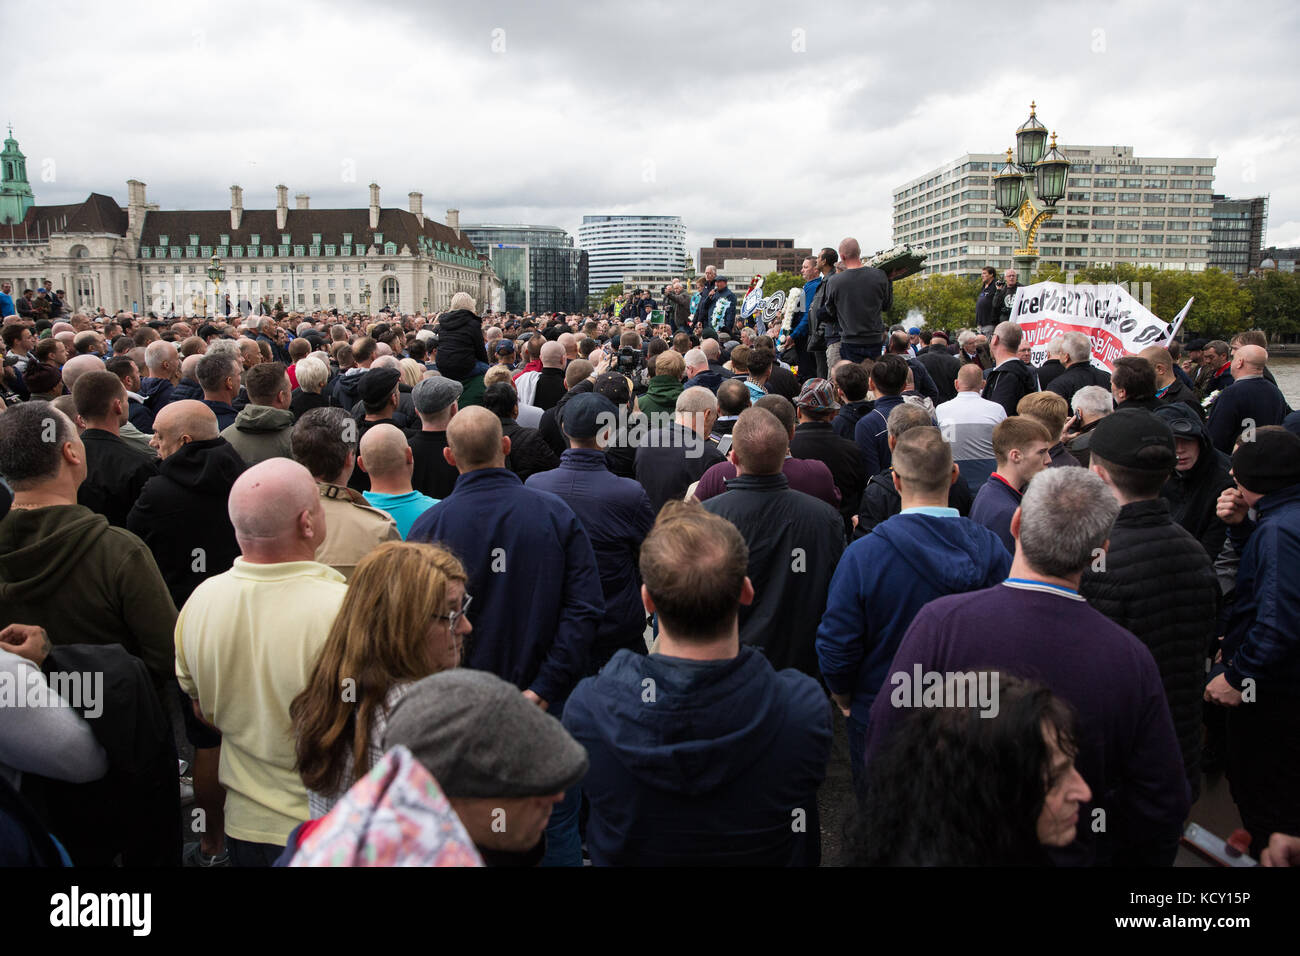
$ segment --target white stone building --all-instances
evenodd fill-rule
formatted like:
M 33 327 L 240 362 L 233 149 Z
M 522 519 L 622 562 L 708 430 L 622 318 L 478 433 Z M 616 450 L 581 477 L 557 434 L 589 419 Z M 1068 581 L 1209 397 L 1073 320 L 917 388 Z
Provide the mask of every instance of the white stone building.
M 408 209 L 383 208 L 378 184 L 369 185 L 369 207 L 346 209 L 311 209 L 308 195 L 299 194 L 290 210 L 287 186 L 278 185 L 275 209 L 244 210 L 241 187 L 232 185 L 229 210 L 168 211 L 148 202 L 144 183 L 130 179 L 125 210 L 110 196 L 93 193 L 82 204 L 35 206 L 30 197 L 13 199 L 14 210 L 0 220 L 0 279 L 13 282 L 15 295 L 45 285 L 63 291 L 69 308 L 190 313 L 211 313 L 218 308 L 218 294 L 207 274 L 214 254 L 225 272 L 219 293 L 247 311 L 262 302 L 300 311 L 337 309 L 340 313 L 367 311 L 366 287 L 371 313 L 387 305 L 403 313 L 445 310 L 456 291 L 473 294 L 480 308 L 502 298 L 501 282 L 489 262 L 460 231 L 458 210 L 448 209 L 446 224 L 424 216 L 421 192 L 408 193 Z

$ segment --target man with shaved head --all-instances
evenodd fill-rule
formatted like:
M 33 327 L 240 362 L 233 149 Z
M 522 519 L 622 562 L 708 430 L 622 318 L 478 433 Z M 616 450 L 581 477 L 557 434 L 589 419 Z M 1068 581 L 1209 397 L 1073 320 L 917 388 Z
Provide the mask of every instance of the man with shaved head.
M 313 558 L 326 533 L 326 523 L 315 481 L 305 467 L 289 459 L 271 458 L 246 470 L 235 482 L 229 493 L 228 512 L 241 553 L 230 569 L 199 584 L 177 619 L 175 633 L 176 674 L 197 715 L 222 733 L 219 780 L 226 789 L 224 830 L 230 861 L 235 866 L 270 866 L 280 854 L 292 829 L 309 818 L 306 790 L 297 772 L 290 704 L 305 686 L 347 590 L 344 577 Z
M 234 448 L 220 437 L 215 414 L 202 402 L 187 400 L 166 404 L 156 418 L 151 443 L 159 454 L 158 475 L 148 480 L 127 517 L 126 527 L 140 537 L 153 553 L 177 608 L 182 607 L 199 582 L 229 569 L 239 550 L 227 511 L 230 487 L 246 467 Z
M 516 379 L 515 384 L 521 403 L 534 405 L 544 411 L 554 406 L 564 394 L 564 369 L 566 360 L 564 346 L 557 341 L 543 343 L 540 351 L 541 369 L 536 372 L 528 372 Z
M 461 472 L 452 494 L 423 514 L 413 525 L 406 540 L 442 543 L 460 558 L 468 575 L 467 592 L 475 599 L 468 615 L 477 636 L 469 645 L 464 666 L 493 673 L 515 684 L 528 699 L 559 718 L 569 693 L 586 672 L 590 650 L 606 608 L 591 541 L 572 508 L 555 495 L 527 487 L 504 464 L 511 447 L 497 416 L 483 407 L 461 408 L 447 426 L 446 460 Z M 552 813 L 547 852 L 548 862 L 582 865 L 577 825 L 577 794 L 574 790 Z
M 205 355 L 201 353 L 184 356 L 180 364 L 180 377 L 169 397 L 169 401 L 192 400 L 203 400 L 203 390 L 198 380 L 197 373 L 198 365 Z
M 818 623 L 824 609 L 828 585 L 845 545 L 844 523 L 837 509 L 804 493 L 792 490 L 782 470 L 787 460 L 790 429 L 767 408 L 755 407 L 742 412 L 732 433 L 733 443 L 727 459 L 736 467 L 737 476 L 726 483 L 726 492 L 705 500 L 703 508 L 728 520 L 739 529 L 748 547 L 748 575 L 755 588 L 755 600 L 740 610 L 740 643 L 761 648 L 775 670 L 792 667 L 819 678 L 814 643 Z
M 834 324 L 839 328 L 841 336 L 841 357 L 856 362 L 881 355 L 886 332 L 882 314 L 892 307 L 892 283 L 885 271 L 862 264 L 859 241 L 847 237 L 839 245 L 839 258 L 845 267 L 844 271 L 831 275 L 825 282 L 825 292 L 819 316 L 821 322 Z
M 1235 348 L 1231 362 L 1231 384 L 1224 388 L 1211 405 L 1207 426 L 1213 445 L 1226 454 L 1231 454 L 1238 437 L 1249 428 L 1252 435 L 1255 429 L 1281 424 L 1288 411 L 1286 400 L 1277 386 L 1263 378 L 1269 357 L 1267 351 L 1258 345 L 1248 344 Z
M 1155 371 L 1156 385 L 1155 398 L 1164 405 L 1180 402 L 1186 405 L 1200 417 L 1204 418 L 1204 411 L 1193 389 L 1182 382 L 1175 372 L 1178 368 L 1168 348 L 1158 345 L 1153 345 L 1142 350 L 1137 356 L 1148 361 Z
M 240 551 L 228 513 L 229 490 L 246 466 L 240 456 L 218 433 L 216 416 L 206 405 L 193 399 L 165 404 L 156 416 L 151 441 L 159 456 L 158 475 L 148 481 L 127 518 L 126 527 L 141 538 L 153 554 L 176 608 L 183 607 L 196 587 L 209 577 L 229 570 Z M 187 696 L 182 695 L 182 711 L 187 739 L 195 749 L 193 776 L 196 805 L 205 812 L 208 824 L 197 842 L 186 847 L 186 862 L 209 866 L 226 861 L 222 821 L 225 796 L 218 781 L 220 734 L 196 718 Z
M 370 488 L 362 494 L 371 506 L 390 515 L 396 523 L 399 532 L 404 539 L 415 520 L 439 501 L 412 489 L 414 456 L 406 435 L 392 424 L 379 424 L 368 431 L 361 437 L 358 464 L 370 477 Z
M 972 492 L 977 492 L 997 467 L 992 442 L 993 429 L 1007 417 L 1006 410 L 998 403 L 982 398 L 984 380 L 981 368 L 971 362 L 960 366 L 955 380 L 956 398 L 939 405 L 935 410 L 935 417 L 945 438 L 952 446 L 952 454 Z

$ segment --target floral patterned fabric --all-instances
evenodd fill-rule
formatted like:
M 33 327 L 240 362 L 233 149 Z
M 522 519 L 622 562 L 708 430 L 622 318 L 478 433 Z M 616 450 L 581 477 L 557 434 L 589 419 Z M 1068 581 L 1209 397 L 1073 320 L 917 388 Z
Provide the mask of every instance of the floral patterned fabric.
M 398 745 L 387 752 L 365 777 L 358 781 L 304 837 L 289 866 L 483 866 L 482 860 L 437 782 L 407 748 Z

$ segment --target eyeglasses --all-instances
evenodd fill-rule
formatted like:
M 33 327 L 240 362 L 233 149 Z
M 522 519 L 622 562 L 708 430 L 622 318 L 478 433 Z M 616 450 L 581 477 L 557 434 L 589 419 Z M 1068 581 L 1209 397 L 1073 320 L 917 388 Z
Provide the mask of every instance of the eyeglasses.
M 432 615 L 433 619 L 443 621 L 447 623 L 450 630 L 454 631 L 461 617 L 467 614 L 472 602 L 472 596 L 465 594 L 462 600 L 460 609 L 445 615 Z

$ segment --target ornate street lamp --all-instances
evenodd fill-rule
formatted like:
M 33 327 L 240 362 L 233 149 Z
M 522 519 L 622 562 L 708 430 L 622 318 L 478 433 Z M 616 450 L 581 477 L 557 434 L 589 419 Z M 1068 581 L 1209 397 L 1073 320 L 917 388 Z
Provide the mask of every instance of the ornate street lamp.
M 372 314 L 370 310 L 371 304 L 371 299 L 372 291 L 368 280 L 364 285 L 363 293 L 365 298 L 367 311 L 368 316 Z
M 1013 162 L 1012 149 L 1008 148 L 1006 152 L 1006 162 L 994 178 L 995 205 L 1005 218 L 1011 218 L 1019 208 L 1024 198 L 1024 184 L 1023 171 Z
M 1036 103 L 1031 102 L 1031 112 L 1029 117 L 1016 131 L 1017 161 L 1023 171 L 1030 172 L 1043 155 L 1047 136 L 1047 128 L 1036 118 Z
M 217 255 L 213 255 L 210 261 L 210 265 L 207 270 L 207 274 L 209 278 L 214 284 L 215 289 L 214 298 L 214 311 L 218 314 L 225 315 L 224 309 L 222 311 L 220 300 L 220 284 L 225 276 L 225 271 L 221 265 L 221 260 Z
M 1065 197 L 1070 163 L 1056 146 L 1056 133 L 1052 134 L 1050 150 L 1047 145 L 1048 130 L 1036 117 L 1036 103 L 1031 103 L 1031 116 L 1016 130 L 1016 148 L 1014 160 L 1012 150 L 1008 148 L 1006 162 L 994 178 L 994 204 L 1009 226 L 1015 230 L 1020 243 L 1013 253 L 1016 269 L 1023 284 L 1029 277 L 1039 256 L 1035 241 L 1041 224 L 1056 213 L 1056 203 Z
M 1036 162 L 1034 167 L 1035 187 L 1040 199 L 1049 206 L 1055 206 L 1065 195 L 1065 187 L 1070 163 L 1056 147 L 1056 134 L 1053 132 L 1049 151 L 1045 156 Z

